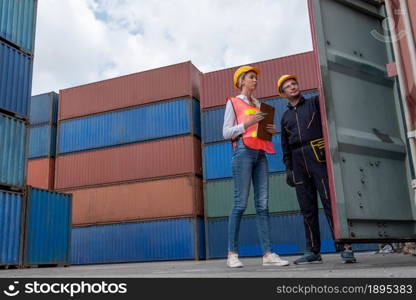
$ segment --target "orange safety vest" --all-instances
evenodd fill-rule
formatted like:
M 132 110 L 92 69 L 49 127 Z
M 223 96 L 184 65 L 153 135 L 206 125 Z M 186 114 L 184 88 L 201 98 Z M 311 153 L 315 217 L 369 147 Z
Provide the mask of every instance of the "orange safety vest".
M 242 137 L 244 145 L 252 149 L 257 150 L 262 150 L 270 154 L 276 154 L 275 149 L 273 143 L 269 141 L 261 139 L 257 137 L 258 123 L 256 123 L 246 129 L 245 133 L 243 133 Z M 233 106 L 237 121 L 238 124 L 244 123 L 252 118 L 251 116 L 261 110 L 248 104 L 243 100 L 236 97 L 231 98 L 227 98 L 227 101 L 231 101 Z M 233 138 L 233 147 L 235 150 L 236 142 Z

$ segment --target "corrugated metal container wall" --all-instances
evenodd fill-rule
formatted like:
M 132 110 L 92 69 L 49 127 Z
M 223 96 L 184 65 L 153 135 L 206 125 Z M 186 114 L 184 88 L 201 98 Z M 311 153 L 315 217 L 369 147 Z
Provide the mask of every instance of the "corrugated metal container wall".
M 74 227 L 72 233 L 72 249 L 71 264 L 90 264 L 166 260 L 182 260 L 205 259 L 204 242 L 204 223 L 202 218 L 181 218 L 179 219 L 173 219 L 152 221 L 83 227 Z
M 18 46 L 24 50 L 33 53 L 34 47 L 34 40 L 37 4 L 37 0 L 2 0 L 0 3 L 0 36 Z
M 314 63 L 314 52 L 308 52 L 295 55 L 249 64 L 260 68 L 261 72 L 259 79 L 259 83 L 255 94 L 257 98 L 268 98 L 276 95 L 276 84 L 277 80 L 281 75 L 288 74 L 297 74 L 299 77 L 300 89 L 304 91 L 307 90 L 318 89 L 319 86 L 316 67 Z M 227 97 L 236 95 L 238 92 L 233 86 L 232 81 L 233 75 L 237 67 L 227 69 L 204 74 L 202 78 L 201 93 L 201 108 L 204 109 L 224 105 Z
M 24 183 L 26 159 L 26 149 L 27 129 L 24 122 L 0 113 L 0 185 L 4 185 L 18 187 L 23 187 Z
M 59 115 L 57 119 L 62 120 L 72 118 L 134 106 L 150 103 L 157 101 L 171 99 L 186 96 L 194 97 L 199 100 L 197 93 L 199 86 L 199 71 L 189 62 L 178 64 L 133 74 L 90 84 L 63 90 L 60 91 Z
M 234 184 L 232 179 L 227 179 L 225 180 L 216 180 L 205 182 L 204 187 L 204 193 L 205 215 L 208 218 L 229 216 L 233 204 Z M 269 176 L 269 213 L 300 211 L 294 188 L 289 187 L 286 183 L 286 176 L 283 174 L 273 174 Z M 246 208 L 245 215 L 255 214 L 256 212 L 254 205 L 253 192 L 253 188 L 251 185 L 247 209 Z M 319 200 L 319 206 L 321 209 L 321 204 Z
M 202 190 L 202 180 L 194 176 L 181 177 L 159 180 L 116 185 L 65 191 L 73 194 L 73 208 L 72 225 L 102 224 L 115 222 L 136 221 L 150 219 L 159 219 L 171 217 L 181 217 L 188 216 L 203 215 Z
M 288 255 L 299 254 L 305 252 L 305 239 L 303 218 L 301 214 L 297 213 L 295 214 L 280 214 L 270 215 L 272 250 L 279 254 Z M 227 231 L 223 228 L 227 228 L 228 218 L 215 218 L 206 220 L 206 254 L 208 259 L 217 258 L 225 258 L 227 255 L 227 248 L 228 242 Z M 241 224 L 240 235 L 240 247 L 239 256 L 262 256 L 263 254 L 259 242 L 255 216 L 243 216 Z M 321 238 L 321 253 L 335 252 L 335 250 L 329 226 L 323 211 L 320 211 L 319 215 Z M 353 244 L 353 249 L 357 251 L 360 250 L 374 250 L 378 249 L 378 244 Z
M 207 180 L 227 178 L 232 176 L 231 160 L 232 162 L 232 146 L 231 142 L 223 142 L 221 143 L 211 144 L 203 146 L 204 166 L 204 179 Z M 269 172 L 281 172 L 285 170 L 285 168 L 282 157 L 283 157 L 281 146 L 280 135 L 274 135 L 272 140 L 276 150 L 276 154 L 272 155 L 266 154 L 268 162 L 268 166 Z
M 51 190 L 54 189 L 54 182 L 55 162 L 55 158 L 43 158 L 39 159 L 28 160 L 27 182 L 27 185 L 30 185 L 39 188 Z
M 204 110 L 202 113 L 202 141 L 204 144 L 209 143 L 222 141 L 224 140 L 222 132 L 225 109 L 225 106 L 222 107 Z M 278 131 L 280 131 L 281 118 L 284 112 L 286 111 L 288 102 L 286 98 L 274 97 L 276 98 L 264 99 L 260 101 L 275 107 L 275 114 L 274 123 L 276 126 Z M 307 99 L 311 98 L 312 96 L 317 95 L 317 91 L 311 91 L 307 92 L 303 92 L 302 95 Z
M 188 134 L 194 134 L 200 137 L 200 124 L 196 125 L 196 122 L 200 122 L 199 113 L 199 103 L 194 99 L 181 98 L 176 100 L 107 113 L 59 122 L 59 134 L 58 153 L 61 154 L 100 148 L 142 141 Z
M 6 191 L 0 191 L 0 231 L 1 235 L 0 242 L 0 265 L 19 265 L 21 256 L 20 255 L 21 251 L 23 218 L 22 217 L 24 207 L 22 194 L 8 192 Z
M 14 114 L 19 117 L 26 118 L 28 117 L 28 109 L 31 90 L 32 63 L 32 59 L 28 56 L 4 43 L 0 41 L 0 74 L 8 74 L 4 76 L 0 76 L 0 109 Z
M 58 100 L 58 94 L 53 92 L 43 94 L 34 96 L 31 97 L 30 110 L 30 125 L 37 125 L 45 123 L 49 123 L 56 124 L 57 120 Z
M 56 150 L 56 125 L 42 125 L 38 126 L 30 127 L 29 132 L 30 130 L 29 147 L 29 153 L 28 158 L 33 159 L 33 158 L 50 157 L 54 157 Z
M 113 183 L 137 180 L 141 179 L 194 173 L 201 174 L 201 158 L 200 141 L 193 137 L 189 136 L 185 137 L 174 138 L 142 143 L 72 154 L 63 155 L 56 157 L 55 189 L 64 189 L 108 183 Z
M 43 264 L 68 264 L 70 252 L 71 226 L 71 195 L 65 194 L 29 187 L 28 190 L 26 215 L 25 240 L 23 266 Z

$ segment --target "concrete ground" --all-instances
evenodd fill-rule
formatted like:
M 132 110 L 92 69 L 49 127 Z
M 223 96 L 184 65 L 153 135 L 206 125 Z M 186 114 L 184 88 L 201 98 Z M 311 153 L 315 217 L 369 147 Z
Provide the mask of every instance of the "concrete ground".
M 226 266 L 226 260 L 190 261 L 180 261 L 158 262 L 91 265 L 50 268 L 41 268 L 0 270 L 0 277 L 4 278 L 19 277 L 74 277 L 78 278 L 99 277 L 109 277 L 113 278 L 122 277 L 157 278 L 230 278 L 234 277 L 241 278 L 263 278 L 267 277 L 274 278 L 294 278 L 305 277 L 309 278 L 334 277 L 363 277 L 367 278 L 378 277 L 416 277 L 416 256 L 400 254 L 374 254 L 374 252 L 367 252 L 363 253 L 356 253 L 358 264 L 342 264 L 337 254 L 323 254 L 324 263 L 298 266 L 293 264 L 286 267 L 262 267 L 260 258 L 241 258 L 245 268 L 231 269 Z M 291 262 L 297 257 L 291 256 L 284 257 Z

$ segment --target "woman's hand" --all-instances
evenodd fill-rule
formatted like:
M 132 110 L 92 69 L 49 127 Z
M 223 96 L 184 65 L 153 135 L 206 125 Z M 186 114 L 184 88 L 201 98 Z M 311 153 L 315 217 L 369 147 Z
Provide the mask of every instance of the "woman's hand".
M 271 133 L 269 134 L 273 134 L 277 133 L 277 130 L 275 125 L 273 124 L 267 124 L 266 127 L 267 132 Z
M 253 114 L 251 119 L 250 120 L 245 122 L 244 124 L 244 128 L 246 129 L 251 126 L 263 120 L 264 118 L 265 117 L 260 114 L 261 113 L 255 113 L 257 114 Z

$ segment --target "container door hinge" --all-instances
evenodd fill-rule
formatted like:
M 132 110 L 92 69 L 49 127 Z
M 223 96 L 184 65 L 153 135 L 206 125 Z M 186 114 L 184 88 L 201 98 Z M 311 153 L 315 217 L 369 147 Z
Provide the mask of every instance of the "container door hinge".
M 408 134 L 407 135 L 408 139 L 415 138 L 416 138 L 416 131 L 410 131 L 406 133 Z

